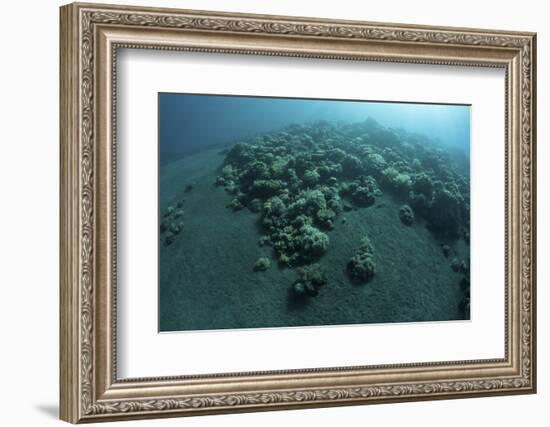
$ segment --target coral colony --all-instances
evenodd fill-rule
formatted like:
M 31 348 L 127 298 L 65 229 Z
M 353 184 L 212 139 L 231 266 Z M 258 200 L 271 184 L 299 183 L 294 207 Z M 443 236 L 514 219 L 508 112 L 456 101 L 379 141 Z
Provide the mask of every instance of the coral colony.
M 319 122 L 309 125 L 291 125 L 282 130 L 240 141 L 224 152 L 225 160 L 215 183 L 233 197 L 227 207 L 235 212 L 246 208 L 260 216 L 263 233 L 258 242 L 259 246 L 271 246 L 279 266 L 296 269 L 297 278 L 290 286 L 292 298 L 308 298 L 318 295 L 320 288 L 327 285 L 327 278 L 319 262 L 330 247 L 330 233 L 347 220 L 344 215 L 351 210 L 372 209 L 379 197 L 386 192 L 403 204 L 395 213 L 405 227 L 411 227 L 420 216 L 436 238 L 440 239 L 443 256 L 449 257 L 451 250 L 444 242 L 462 237 L 469 245 L 469 178 L 455 168 L 448 153 L 425 141 L 422 137 L 382 126 L 370 118 L 362 122 L 350 124 Z M 355 247 L 350 247 L 351 256 L 347 264 L 341 267 L 347 272 L 350 284 L 367 284 L 376 273 L 376 264 L 385 262 L 376 256 L 376 249 L 367 235 L 359 235 Z M 161 226 L 164 244 L 169 245 L 183 234 L 183 203 L 181 199 L 174 207 L 170 205 L 164 213 Z M 460 275 L 464 296 L 460 304 L 461 311 L 469 318 L 469 260 L 451 258 L 449 269 Z M 258 272 L 267 271 L 271 265 L 269 258 L 260 257 L 252 268 Z

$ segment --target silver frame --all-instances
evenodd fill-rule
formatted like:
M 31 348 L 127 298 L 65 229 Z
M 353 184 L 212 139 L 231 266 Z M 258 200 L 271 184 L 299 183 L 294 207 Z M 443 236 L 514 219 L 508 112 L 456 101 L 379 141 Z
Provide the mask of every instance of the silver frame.
M 60 348 L 61 418 L 69 423 L 296 408 L 527 393 L 536 391 L 536 254 L 535 85 L 536 35 L 531 33 L 329 20 L 75 3 L 61 8 L 61 81 L 60 91 L 61 179 L 61 219 Z M 506 157 L 505 174 L 506 196 L 505 224 L 506 249 L 506 324 L 505 355 L 503 359 L 240 373 L 118 380 L 116 363 L 116 57 L 118 48 L 156 49 L 370 61 L 501 67 L 506 70 Z

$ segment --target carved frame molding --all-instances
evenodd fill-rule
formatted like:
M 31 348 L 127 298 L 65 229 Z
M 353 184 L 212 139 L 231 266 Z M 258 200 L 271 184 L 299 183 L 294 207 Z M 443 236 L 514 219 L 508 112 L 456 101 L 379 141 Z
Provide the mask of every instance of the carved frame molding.
M 536 198 L 535 167 L 535 34 L 313 19 L 84 4 L 71 4 L 61 8 L 61 320 L 61 419 L 75 422 L 338 405 L 534 392 L 536 383 L 535 298 Z M 116 201 L 114 136 L 116 123 L 116 49 L 122 47 L 291 56 L 339 59 L 504 67 L 507 73 L 507 169 L 506 255 L 507 259 L 506 356 L 503 360 L 474 361 L 375 367 L 344 367 L 329 369 L 187 377 L 138 379 L 124 382 L 116 379 L 116 272 Z M 209 386 L 197 393 L 195 385 Z M 300 385 L 284 386 L 290 380 Z

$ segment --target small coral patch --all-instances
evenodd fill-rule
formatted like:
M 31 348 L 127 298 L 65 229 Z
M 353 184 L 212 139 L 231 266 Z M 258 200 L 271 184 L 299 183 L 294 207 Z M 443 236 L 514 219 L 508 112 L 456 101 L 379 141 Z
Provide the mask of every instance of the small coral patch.
M 371 280 L 375 273 L 374 250 L 369 238 L 366 235 L 361 241 L 361 243 L 348 263 L 347 268 L 348 275 L 354 283 L 366 283 Z
M 400 207 L 399 212 L 399 217 L 402 223 L 405 225 L 409 226 L 413 224 L 414 220 L 414 214 L 411 208 L 407 205 L 404 205 Z

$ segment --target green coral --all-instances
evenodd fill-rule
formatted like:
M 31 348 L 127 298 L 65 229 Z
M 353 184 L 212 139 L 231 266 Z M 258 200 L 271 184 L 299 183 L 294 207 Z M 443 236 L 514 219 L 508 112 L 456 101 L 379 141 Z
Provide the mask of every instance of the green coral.
M 436 191 L 428 215 L 428 222 L 430 227 L 434 230 L 439 231 L 452 236 L 458 236 L 462 222 L 462 206 L 463 201 L 459 195 L 450 191 L 447 188 L 443 188 Z
M 402 205 L 399 210 L 399 217 L 401 221 L 404 225 L 410 226 L 413 224 L 414 220 L 414 214 L 410 206 L 406 205 Z
M 262 211 L 263 204 L 261 199 L 259 198 L 254 198 L 248 203 L 248 207 L 251 212 L 258 213 Z
M 322 229 L 332 229 L 334 225 L 334 221 L 336 217 L 336 213 L 332 209 L 328 208 L 329 209 L 320 209 L 316 214 L 316 221 Z
M 452 259 L 451 264 L 451 268 L 454 272 L 461 273 L 465 274 L 468 270 L 468 266 L 467 266 L 465 261 L 462 261 L 455 257 L 455 258 Z
M 298 235 L 296 237 L 296 241 L 295 243 L 302 261 L 308 262 L 316 260 L 320 258 L 327 251 L 329 243 L 329 236 L 312 226 L 306 224 L 300 228 Z
M 411 189 L 415 193 L 424 195 L 427 200 L 431 201 L 433 194 L 433 181 L 427 173 L 418 173 L 413 176 Z
M 344 175 L 350 178 L 353 178 L 362 174 L 364 170 L 363 165 L 360 159 L 354 155 L 346 154 L 342 161 L 342 167 Z
M 225 152 L 225 159 L 215 183 L 229 194 L 227 208 L 235 210 L 246 208 L 259 215 L 262 237 L 258 243 L 262 246 L 270 246 L 281 264 L 291 267 L 302 267 L 320 261 L 329 248 L 331 231 L 344 222 L 337 220 L 342 211 L 370 208 L 382 194 L 381 188 L 400 204 L 399 217 L 408 226 L 421 217 L 436 235 L 445 234 L 446 239 L 455 236 L 469 238 L 469 177 L 455 166 L 454 159 L 423 137 L 400 130 L 383 127 L 369 117 L 361 122 L 333 124 L 326 122 L 291 125 L 281 130 L 241 140 Z M 353 281 L 363 283 L 369 281 L 375 273 L 374 251 L 370 242 L 360 246 L 347 265 L 349 276 Z M 170 240 L 176 237 L 169 229 L 175 213 L 173 207 L 161 223 L 161 233 L 170 233 Z M 388 205 L 384 200 L 379 206 Z
M 382 181 L 385 185 L 396 193 L 402 195 L 407 195 L 412 185 L 412 181 L 409 175 L 405 173 L 401 173 L 394 167 L 392 166 L 385 169 L 382 173 Z
M 362 176 L 359 180 L 354 182 L 349 185 L 347 191 L 351 193 L 351 199 L 355 205 L 362 207 L 367 207 L 372 205 L 375 201 L 376 196 L 379 195 L 379 189 L 376 180 L 371 176 Z
M 367 235 L 361 241 L 361 243 L 348 263 L 347 267 L 347 271 L 350 278 L 354 283 L 366 283 L 371 280 L 375 273 L 376 268 L 374 258 L 374 248 Z
M 264 199 L 277 195 L 285 187 L 282 181 L 278 180 L 268 179 L 262 179 L 258 180 L 254 180 L 252 186 L 250 187 L 248 192 L 250 197 Z
M 387 162 L 381 154 L 377 153 L 369 153 L 366 158 L 367 171 L 373 173 L 375 176 L 380 177 L 387 166 Z
M 168 246 L 175 242 L 176 237 L 175 234 L 169 231 L 168 231 L 165 236 L 164 241 L 165 246 Z
M 256 262 L 253 269 L 255 271 L 259 271 L 263 272 L 268 270 L 271 264 L 269 258 L 265 257 L 260 257 Z
M 173 206 L 168 206 L 164 215 L 166 217 L 167 217 L 171 216 L 174 211 L 174 210 Z
M 303 181 L 306 186 L 311 187 L 318 183 L 320 178 L 320 174 L 316 171 L 318 170 L 312 169 L 314 170 L 306 170 L 304 173 L 303 177 Z
M 231 164 L 227 164 L 222 168 L 221 172 L 223 177 L 226 178 L 233 178 L 235 173 L 235 170 Z
M 183 231 L 184 226 L 183 222 L 179 222 L 177 223 L 173 222 L 169 224 L 168 231 L 173 233 L 175 235 L 179 234 L 182 230 Z
M 173 206 L 169 205 L 164 213 L 163 218 L 160 224 L 160 233 L 164 235 L 164 245 L 169 246 L 175 242 L 177 236 L 183 231 L 184 227 L 184 222 L 180 219 L 183 217 L 184 213 L 183 209 L 175 210 Z M 183 206 L 183 201 L 179 200 L 176 205 L 180 208 Z
M 297 270 L 298 277 L 292 285 L 292 290 L 295 295 L 300 297 L 307 296 L 317 296 L 319 289 L 327 283 L 327 277 L 325 272 L 319 264 L 313 264 L 311 265 L 302 267 Z
M 231 163 L 245 163 L 253 158 L 253 148 L 251 145 L 244 143 L 237 143 L 230 149 L 226 156 L 225 161 L 226 164 Z

